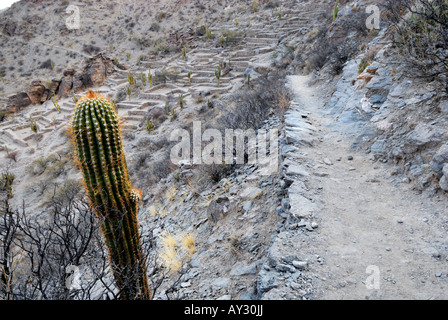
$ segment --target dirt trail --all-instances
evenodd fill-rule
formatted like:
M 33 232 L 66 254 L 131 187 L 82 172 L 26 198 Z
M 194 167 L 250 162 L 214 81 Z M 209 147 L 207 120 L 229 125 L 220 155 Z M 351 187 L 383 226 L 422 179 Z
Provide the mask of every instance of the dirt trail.
M 394 165 L 374 162 L 371 155 L 349 149 L 355 137 L 346 133 L 349 125 L 336 122 L 334 118 L 326 113 L 319 89 L 307 85 L 308 77 L 292 76 L 289 81 L 294 93 L 294 101 L 298 105 L 297 112 L 309 112 L 308 118 L 317 129 L 317 143 L 312 147 L 300 147 L 301 152 L 307 152 L 306 165 L 316 171 L 306 183 L 315 191 L 315 202 L 319 205 L 314 217 L 320 225 L 314 232 L 309 232 L 308 252 L 320 257 L 321 263 L 313 263 L 309 271 L 314 274 L 314 299 L 448 299 L 447 253 L 448 243 L 448 210 L 446 196 L 442 195 L 431 200 L 413 192 L 411 184 L 399 183 L 401 177 L 391 177 L 391 171 Z M 373 289 L 366 288 L 370 285 L 380 286 Z

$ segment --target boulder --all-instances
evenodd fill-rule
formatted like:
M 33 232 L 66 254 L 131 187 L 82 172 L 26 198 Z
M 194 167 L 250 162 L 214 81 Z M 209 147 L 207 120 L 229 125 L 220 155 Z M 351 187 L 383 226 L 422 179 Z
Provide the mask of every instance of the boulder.
M 437 127 L 422 123 L 419 123 L 415 128 L 407 137 L 407 143 L 413 146 L 419 147 L 423 147 L 431 143 L 440 143 L 442 140 L 443 132 Z
M 36 81 L 32 81 L 32 82 L 29 89 L 27 93 L 28 93 L 29 99 L 31 100 L 31 104 L 39 104 L 45 102 L 47 99 L 46 89 L 44 85 L 43 85 L 41 81 L 35 80 Z
M 432 162 L 431 162 L 433 169 L 436 173 L 441 173 L 445 163 L 448 163 L 448 143 L 447 143 L 443 145 L 442 145 L 434 156 Z
M 443 168 L 442 172 L 444 176 L 448 178 L 448 163 L 446 163 Z
M 53 96 L 58 90 L 61 80 L 53 79 L 51 82 L 50 87 L 48 89 L 48 93 L 47 100 L 51 99 Z
M 84 85 L 80 78 L 74 78 L 73 81 L 72 85 L 72 89 L 74 93 L 77 93 L 83 90 L 84 90 Z
M 58 97 L 59 99 L 63 97 L 68 95 L 69 91 L 72 89 L 73 83 L 73 78 L 70 76 L 66 76 L 62 78 L 58 89 Z
M 76 73 L 77 72 L 73 69 L 66 69 L 68 70 L 64 70 L 63 73 L 64 76 L 74 76 Z
M 82 82 L 86 88 L 93 86 L 97 86 L 101 85 L 106 80 L 107 76 L 115 71 L 114 65 L 112 59 L 108 58 L 104 56 L 101 53 L 93 57 L 88 60 L 84 69 L 81 75 L 77 78 L 82 81 Z
M 229 210 L 228 208 L 229 200 L 227 197 L 220 197 L 212 200 L 209 205 L 207 209 L 208 219 L 215 223 L 216 223 L 224 218 Z
M 440 188 L 445 191 L 448 191 L 448 180 L 446 176 L 443 176 L 440 181 L 439 184 Z
M 8 113 L 14 113 L 19 112 L 25 107 L 31 104 L 32 103 L 30 98 L 26 92 L 20 92 L 16 94 L 9 97 L 8 96 L 7 109 Z
M 15 21 L 9 21 L 4 24 L 2 29 L 2 33 L 7 36 L 11 36 L 10 37 L 15 35 L 17 27 L 17 25 Z
M 444 115 L 448 115 L 448 100 L 443 100 L 445 101 L 440 102 L 439 106 L 441 113 L 446 114 Z
M 243 190 L 240 194 L 240 197 L 244 200 L 253 200 L 257 198 L 263 194 L 263 190 L 257 187 L 247 187 L 247 188 Z

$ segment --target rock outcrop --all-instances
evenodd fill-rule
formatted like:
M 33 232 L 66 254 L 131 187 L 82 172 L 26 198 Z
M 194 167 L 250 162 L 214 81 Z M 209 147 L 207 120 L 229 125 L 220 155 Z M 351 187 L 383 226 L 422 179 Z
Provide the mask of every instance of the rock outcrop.
M 51 99 L 55 94 L 60 99 L 70 94 L 70 92 L 79 92 L 85 89 L 102 85 L 106 78 L 115 71 L 113 60 L 100 53 L 92 58 L 88 59 L 82 73 L 76 76 L 76 71 L 72 69 L 68 69 L 63 72 L 63 77 L 59 80 L 53 79 L 48 88 L 38 80 L 32 81 L 30 88 L 26 91 L 13 95 L 8 98 L 7 109 L 9 113 L 14 113 L 31 104 L 40 104 Z

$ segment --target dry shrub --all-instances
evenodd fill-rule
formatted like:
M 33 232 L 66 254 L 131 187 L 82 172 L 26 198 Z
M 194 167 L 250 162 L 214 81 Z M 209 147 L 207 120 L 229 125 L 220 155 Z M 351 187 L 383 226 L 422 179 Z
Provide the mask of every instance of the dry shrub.
M 399 55 L 402 59 L 410 68 L 410 76 L 445 79 L 448 75 L 448 1 L 444 0 L 390 0 L 387 4 L 387 9 L 389 21 L 393 28 L 393 40 L 395 45 L 399 50 Z

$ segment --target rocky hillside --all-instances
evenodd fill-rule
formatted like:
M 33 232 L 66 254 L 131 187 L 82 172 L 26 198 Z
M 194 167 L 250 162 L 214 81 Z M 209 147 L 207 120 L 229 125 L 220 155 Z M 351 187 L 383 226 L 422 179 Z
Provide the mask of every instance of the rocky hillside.
M 78 1 L 80 28 L 70 29 L 67 24 L 69 1 L 22 0 L 0 14 L 1 47 L 0 136 L 1 189 L 5 204 L 1 215 L 17 214 L 0 225 L 1 242 L 13 244 L 10 251 L 1 251 L 0 265 L 17 279 L 12 290 L 5 279 L 0 285 L 1 297 L 21 299 L 97 299 L 117 297 L 101 238 L 86 238 L 87 230 L 99 228 L 86 201 L 81 175 L 75 163 L 70 128 L 75 102 L 90 88 L 112 100 L 119 116 L 131 181 L 143 192 L 139 219 L 154 299 L 357 299 L 446 298 L 447 233 L 446 220 L 448 177 L 446 91 L 442 90 L 443 77 L 416 78 L 403 55 L 403 47 L 396 43 L 397 11 L 385 1 L 305 1 L 209 1 L 193 0 L 147 1 Z M 226 129 L 274 131 L 278 152 L 270 145 L 271 166 L 247 161 L 256 144 L 247 141 L 244 164 L 193 164 L 189 161 L 172 162 L 172 150 L 178 141 L 171 136 L 176 128 L 193 136 L 197 122 L 203 131 L 214 128 L 224 137 Z M 66 266 L 78 267 L 82 291 L 65 288 Z M 382 290 L 366 288 L 366 267 L 380 267 Z M 367 28 L 368 6 L 374 4 L 381 11 L 379 28 Z M 48 249 L 37 263 L 41 268 L 33 273 L 33 254 L 45 238 Z M 81 253 L 78 242 L 60 242 L 66 235 L 68 239 L 88 239 Z M 11 225 L 17 230 L 17 236 L 10 236 Z

